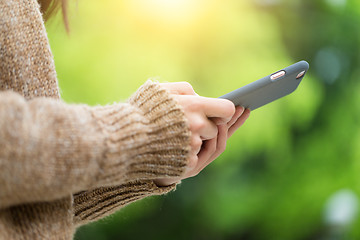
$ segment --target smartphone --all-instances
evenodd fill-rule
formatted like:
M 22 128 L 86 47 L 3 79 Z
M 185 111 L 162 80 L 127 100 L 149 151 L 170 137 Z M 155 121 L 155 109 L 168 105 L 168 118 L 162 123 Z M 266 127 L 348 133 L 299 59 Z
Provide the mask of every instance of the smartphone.
M 309 64 L 305 61 L 301 61 L 294 64 L 276 72 L 258 80 L 226 94 L 220 97 L 231 101 L 237 106 L 242 106 L 251 110 L 254 110 L 271 102 L 275 100 L 285 96 L 291 93 L 296 89 L 307 72 L 309 68 Z

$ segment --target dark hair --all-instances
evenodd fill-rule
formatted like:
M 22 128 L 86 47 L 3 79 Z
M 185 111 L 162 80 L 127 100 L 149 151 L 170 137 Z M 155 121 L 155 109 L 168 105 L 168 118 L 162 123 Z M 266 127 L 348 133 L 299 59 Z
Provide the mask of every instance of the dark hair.
M 38 0 L 38 1 L 40 5 L 40 9 L 43 15 L 45 21 L 46 21 L 52 16 L 56 14 L 59 10 L 61 7 L 63 19 L 65 26 L 66 30 L 69 31 L 69 27 L 67 15 L 67 0 Z

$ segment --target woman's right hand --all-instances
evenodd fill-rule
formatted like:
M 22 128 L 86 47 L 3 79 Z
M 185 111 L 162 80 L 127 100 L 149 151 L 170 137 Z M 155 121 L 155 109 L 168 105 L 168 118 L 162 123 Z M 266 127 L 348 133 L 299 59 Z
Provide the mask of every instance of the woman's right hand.
M 185 82 L 178 83 L 163 83 L 162 86 L 169 91 L 182 107 L 188 122 L 191 133 L 191 150 L 189 155 L 187 168 L 184 175 L 178 178 L 170 178 L 156 179 L 155 183 L 160 186 L 169 185 L 183 179 L 195 176 L 204 168 L 220 155 L 225 149 L 227 139 L 235 130 L 243 124 L 248 117 L 250 112 L 242 107 L 235 108 L 234 104 L 230 101 L 225 99 L 211 98 L 202 97 L 197 95 L 190 84 Z

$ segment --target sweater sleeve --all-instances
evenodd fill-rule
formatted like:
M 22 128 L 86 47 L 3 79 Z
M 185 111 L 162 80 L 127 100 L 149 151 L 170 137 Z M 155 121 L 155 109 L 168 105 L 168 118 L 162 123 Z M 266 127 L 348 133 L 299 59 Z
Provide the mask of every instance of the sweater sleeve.
M 190 133 L 182 109 L 170 95 L 156 83 L 146 82 L 127 103 L 118 104 L 102 107 L 91 107 L 83 105 L 69 105 L 57 100 L 45 98 L 38 98 L 28 101 L 16 93 L 10 92 L 0 92 L 0 187 L 0 208 L 23 203 L 49 201 L 73 194 L 78 193 L 75 200 L 81 205 L 83 209 L 88 208 L 84 191 L 89 191 L 89 196 L 100 189 L 119 189 L 138 192 L 137 200 L 140 196 L 156 194 L 168 191 L 175 186 L 164 188 L 159 188 L 150 180 L 170 176 L 180 176 L 184 172 L 189 151 L 189 139 Z
M 170 185 L 171 186 L 160 187 L 156 186 L 152 180 L 141 180 L 139 181 L 129 182 L 121 185 L 106 187 L 102 187 L 91 190 L 80 192 L 73 195 L 73 223 L 75 227 L 77 227 L 100 219 L 112 214 L 121 208 L 133 202 L 144 198 L 150 196 L 163 194 L 175 189 L 176 184 Z

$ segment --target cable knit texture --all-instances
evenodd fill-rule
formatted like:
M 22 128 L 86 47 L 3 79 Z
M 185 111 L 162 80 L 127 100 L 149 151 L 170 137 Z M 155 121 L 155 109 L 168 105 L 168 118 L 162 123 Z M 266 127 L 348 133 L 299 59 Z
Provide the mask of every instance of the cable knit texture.
M 154 184 L 153 179 L 174 176 L 180 176 L 184 173 L 190 148 L 190 132 L 182 109 L 166 90 L 157 83 L 148 81 L 125 103 L 94 107 L 83 105 L 66 104 L 59 99 L 59 92 L 54 64 L 39 6 L 36 0 L 0 0 L 0 187 L 0 240 L 25 239 L 72 239 L 76 227 L 109 215 L 125 205 L 148 196 L 163 194 L 175 189 L 176 184 L 165 187 L 159 187 Z

